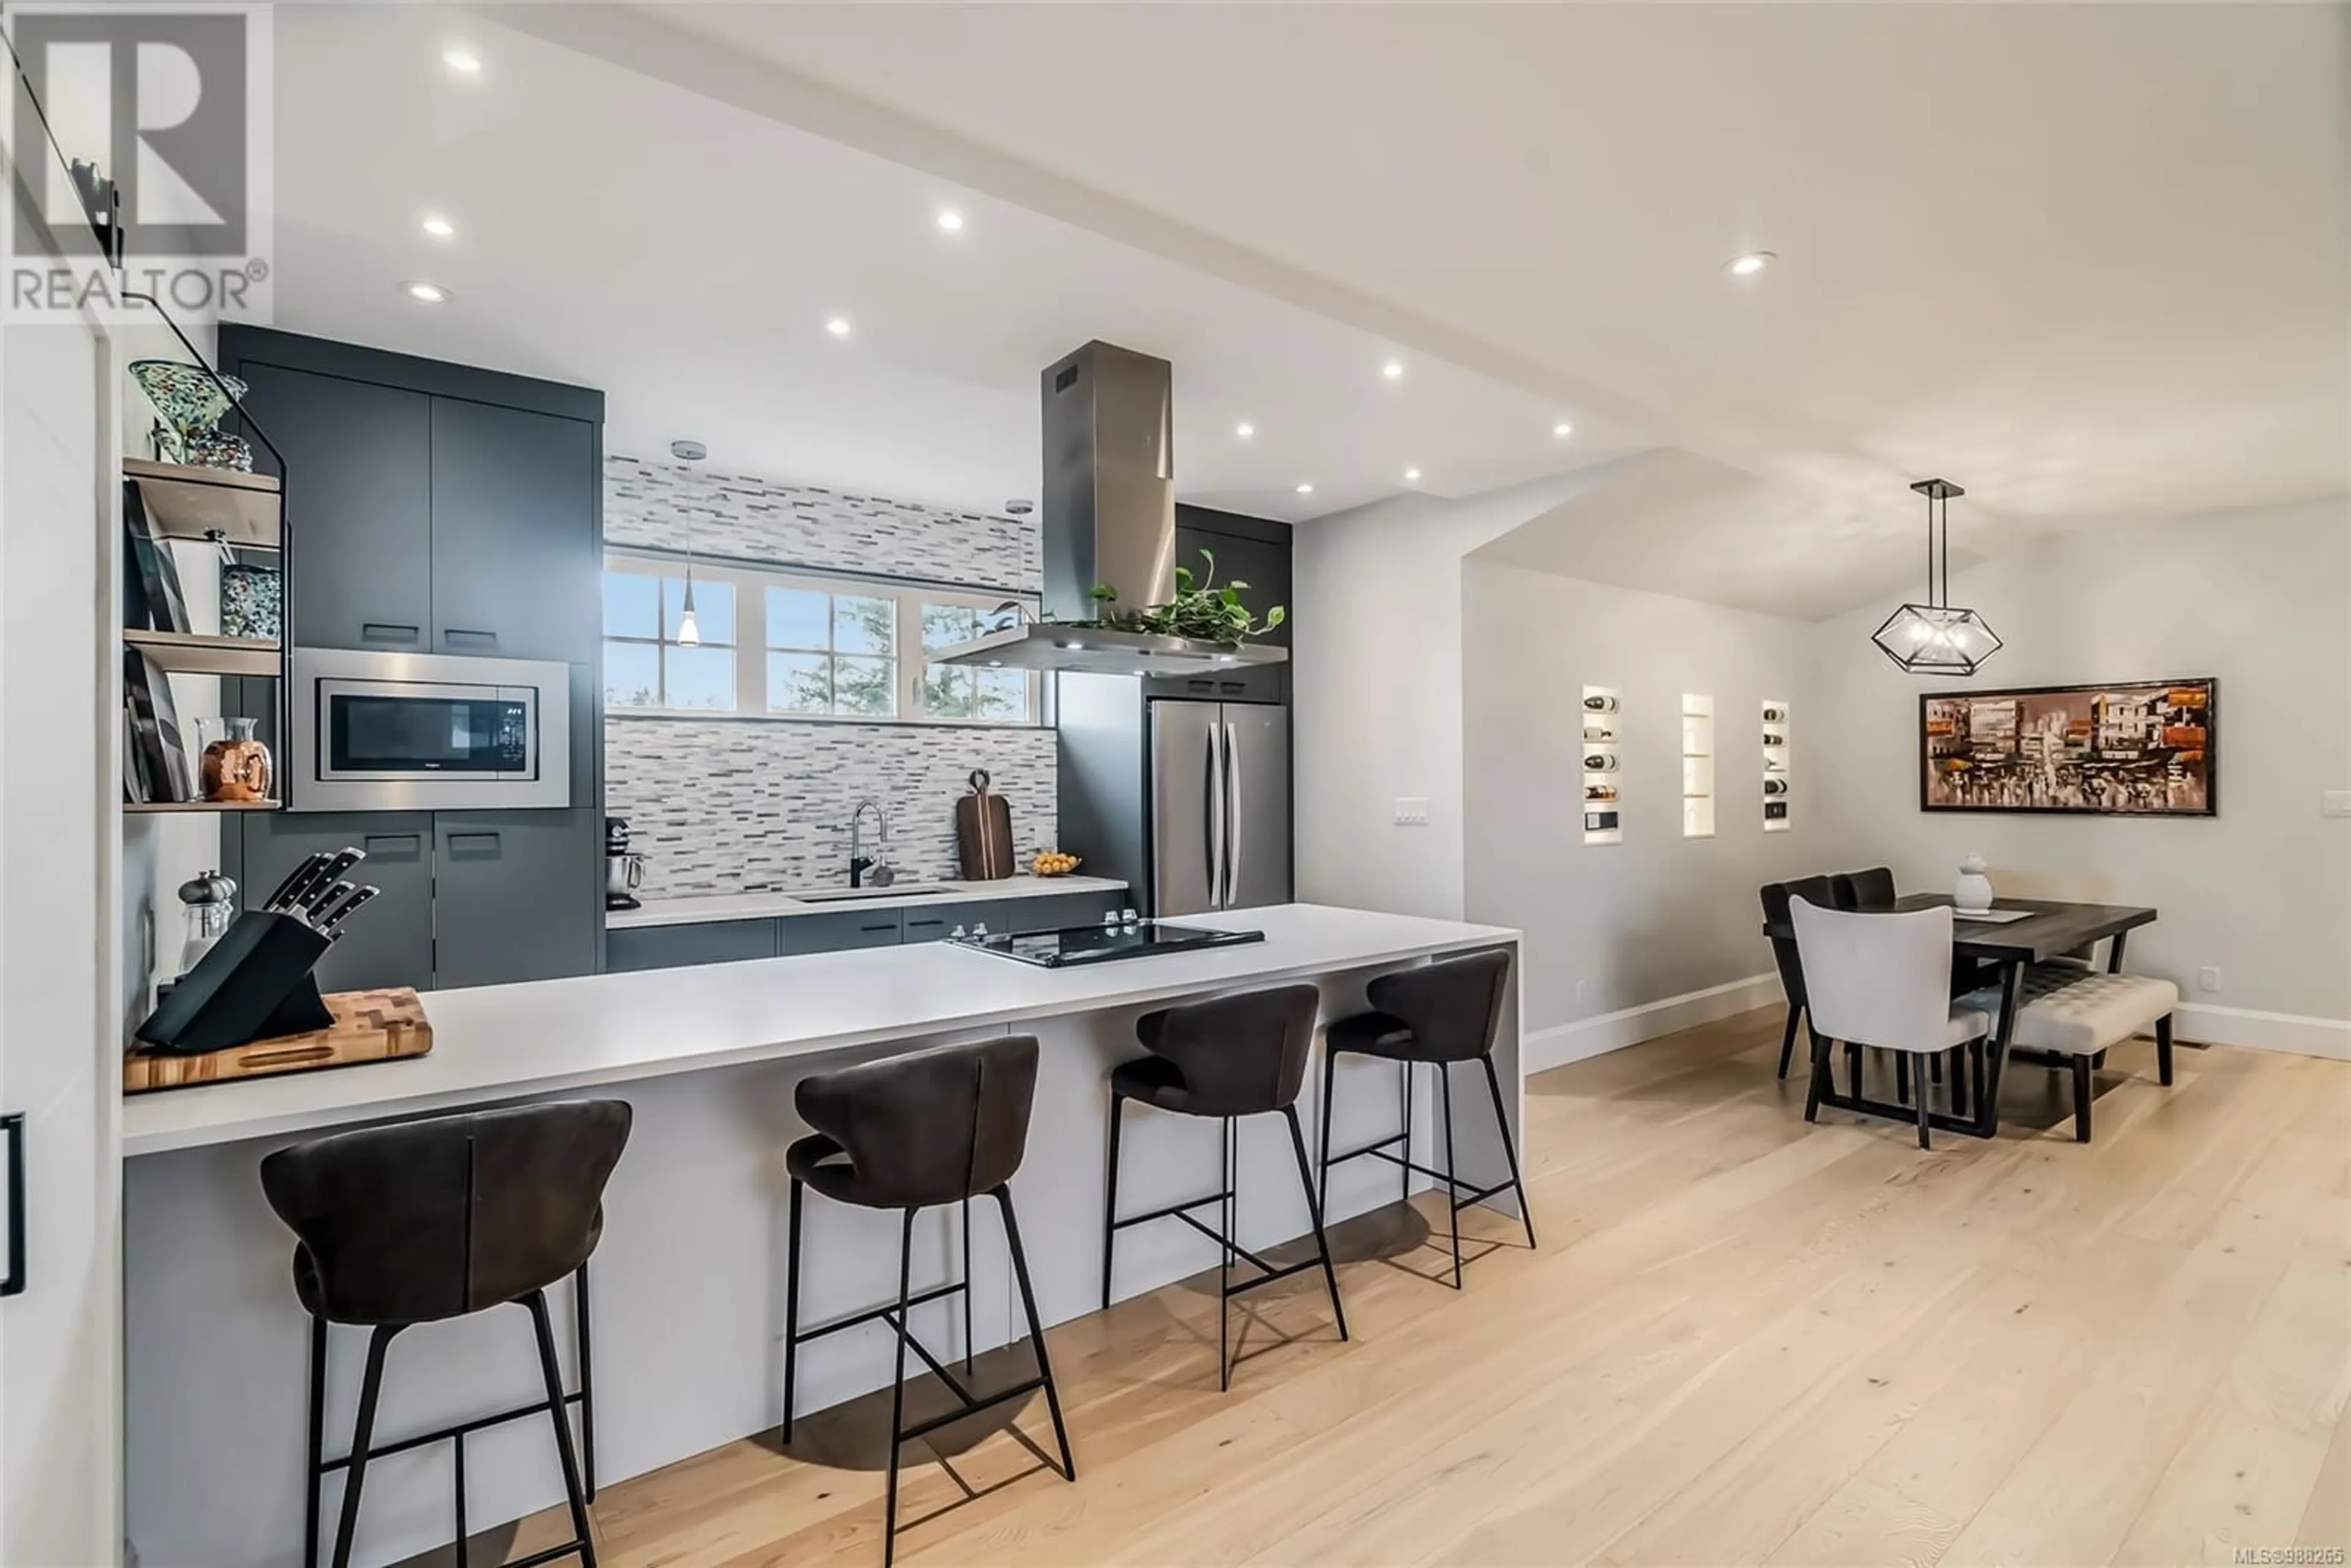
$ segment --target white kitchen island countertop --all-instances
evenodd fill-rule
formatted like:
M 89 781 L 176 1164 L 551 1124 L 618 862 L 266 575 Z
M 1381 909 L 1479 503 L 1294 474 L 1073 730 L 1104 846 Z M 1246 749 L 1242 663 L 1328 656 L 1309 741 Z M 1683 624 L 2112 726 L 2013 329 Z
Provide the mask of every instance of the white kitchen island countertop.
M 1132 1006 L 1516 941 L 1514 930 L 1304 904 L 1185 917 L 1177 923 L 1264 931 L 1264 942 L 1061 969 L 1042 968 L 953 945 L 935 943 L 434 992 L 422 998 L 435 1036 L 433 1051 L 419 1058 L 132 1096 L 123 1106 L 124 1157 L 330 1128 L 567 1090 L 930 1036 L 962 1028 Z
M 1049 878 L 1025 873 L 993 881 L 951 881 L 911 884 L 944 887 L 950 892 L 812 901 L 781 893 L 716 894 L 644 900 L 637 909 L 608 911 L 605 919 L 608 931 L 780 917 L 883 908 L 899 909 L 1080 894 L 1122 893 L 1129 886 L 1122 880 L 1072 874 Z

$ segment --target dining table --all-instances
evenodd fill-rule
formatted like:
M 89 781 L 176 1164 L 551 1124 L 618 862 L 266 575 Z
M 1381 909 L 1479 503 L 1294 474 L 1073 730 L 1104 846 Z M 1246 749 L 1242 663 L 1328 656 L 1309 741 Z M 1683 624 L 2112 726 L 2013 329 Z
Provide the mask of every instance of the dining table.
M 2082 954 L 2100 941 L 2108 942 L 2105 968 L 2119 973 L 2129 932 L 2158 918 L 2152 907 L 2012 897 L 1996 897 L 1988 920 L 1955 911 L 1952 948 L 1955 964 L 1965 959 L 1995 971 L 1985 989 L 1997 989 L 1998 1008 L 1982 1064 L 1977 1073 L 1971 1112 L 1930 1113 L 1929 1124 L 1984 1138 L 1997 1135 L 2001 1081 L 2010 1051 L 2024 976 L 2030 966 Z M 1823 1092 L 1819 1103 L 1909 1123 L 1916 1119 L 1916 1108 L 1867 1097 L 1856 1066 L 1850 1093 L 1837 1093 L 1830 1084 Z M 1899 896 L 1884 910 L 1904 914 L 1954 904 L 1950 894 L 1917 893 Z M 1793 941 L 1795 934 L 1792 921 L 1765 921 L 1764 934 L 1774 940 Z M 1923 1095 L 1929 1091 L 1922 1072 L 1915 1091 Z M 1955 1103 L 1963 1086 L 1954 1082 Z

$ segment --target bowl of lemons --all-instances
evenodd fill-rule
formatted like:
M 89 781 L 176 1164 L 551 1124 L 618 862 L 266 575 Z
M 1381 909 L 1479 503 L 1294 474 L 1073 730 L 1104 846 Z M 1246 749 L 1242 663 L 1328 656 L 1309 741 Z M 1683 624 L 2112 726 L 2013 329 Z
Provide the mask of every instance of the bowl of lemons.
M 1040 850 L 1034 854 L 1031 862 L 1032 873 L 1040 877 L 1053 877 L 1065 876 L 1074 872 L 1081 862 L 1081 857 L 1052 850 Z

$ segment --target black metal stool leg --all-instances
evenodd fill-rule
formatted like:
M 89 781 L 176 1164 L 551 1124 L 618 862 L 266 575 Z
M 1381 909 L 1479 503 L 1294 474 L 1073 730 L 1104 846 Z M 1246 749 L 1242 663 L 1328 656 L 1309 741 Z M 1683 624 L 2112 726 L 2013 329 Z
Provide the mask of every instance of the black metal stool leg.
M 962 1292 L 965 1369 L 967 1375 L 973 1373 L 975 1355 L 974 1344 L 971 1233 L 969 1199 L 967 1196 L 961 1206 L 962 1233 L 962 1261 L 964 1286 Z
M 912 1227 L 915 1211 L 904 1210 L 902 1221 L 901 1266 L 895 1322 L 896 1333 L 890 1448 L 885 1499 L 885 1542 L 884 1568 L 893 1562 L 902 1440 L 906 1346 L 910 1331 L 908 1300 L 910 1292 Z
M 1447 1183 L 1443 1197 L 1449 1217 L 1453 1261 L 1454 1287 L 1458 1291 L 1463 1288 L 1459 1228 L 1460 1205 L 1457 1199 L 1458 1188 L 1449 1062 L 1438 1062 L 1436 1069 L 1440 1082 L 1446 1137 Z
M 324 1458 L 324 1399 L 327 1368 L 328 1326 L 325 1319 L 311 1319 L 309 1383 L 308 1417 L 308 1466 L 306 1493 L 305 1568 L 317 1568 L 319 1519 Z
M 1106 1170 L 1104 1245 L 1102 1301 L 1104 1311 L 1111 1305 L 1113 1270 L 1116 1228 L 1116 1197 L 1123 1097 L 1114 1092 L 1111 1094 L 1108 1158 Z
M 1896 1052 L 1895 1059 L 1897 1100 L 1907 1103 L 1911 1099 L 1911 1075 L 1909 1052 Z M 1925 1083 L 1921 1079 L 1921 1098 L 1923 1103 Z
M 1008 1248 L 1037 1362 L 1062 1460 L 1064 1479 L 1075 1480 L 1072 1454 L 1029 1275 L 1008 1185 L 994 1189 L 994 1195 L 1001 1209 Z
M 533 1291 L 523 1300 L 531 1313 L 570 1519 L 583 1568 L 594 1568 L 597 1562 L 580 1469 L 573 1447 L 570 1424 L 564 1405 L 564 1394 L 548 1303 L 543 1290 Z
M 789 1181 L 787 1260 L 787 1334 L 784 1351 L 784 1408 L 781 1440 L 788 1446 L 792 1439 L 795 1408 L 797 1357 L 799 1336 L 799 1268 L 800 1260 L 804 1184 L 796 1176 Z
M 1849 1092 L 1857 1099 L 1865 1097 L 1865 1053 L 1861 1045 L 1847 1042 Z
M 1336 1051 L 1331 1050 L 1326 1040 L 1324 1051 L 1320 1140 L 1318 1146 L 1319 1166 L 1317 1186 L 1317 1205 L 1319 1211 L 1327 1212 L 1327 1196 L 1334 1088 Z
M 1220 1390 L 1229 1392 L 1231 1370 L 1229 1350 L 1230 1265 L 1235 1239 L 1234 1199 L 1236 1187 L 1235 1124 L 1232 1116 L 1222 1119 L 1220 1137 L 1220 1239 L 1219 1348 Z
M 1409 1184 L 1413 1174 L 1409 1166 L 1412 1133 L 1414 1129 L 1413 1099 L 1414 1082 L 1411 1062 L 1399 1063 L 1402 1076 L 1403 1126 L 1401 1153 L 1404 1163 L 1400 1168 L 1400 1202 L 1408 1204 L 1411 1191 Z
M 1516 1155 L 1514 1143 L 1497 1071 L 1490 1055 L 1480 1058 L 1489 1083 L 1497 1119 L 1498 1131 L 1501 1140 L 1512 1185 L 1521 1207 L 1521 1214 L 1530 1249 L 1534 1249 L 1537 1245 L 1531 1217 L 1531 1205 L 1521 1177 Z
M 402 1325 L 378 1324 L 371 1333 L 333 1555 L 331 1568 L 349 1568 L 356 1532 L 365 1469 L 369 1456 L 388 1345 Z
M 588 1265 L 583 1261 L 575 1274 L 576 1338 L 580 1394 L 580 1448 L 585 1495 L 591 1504 L 596 1499 L 598 1489 L 595 1458 L 595 1425 Z
M 455 1534 L 455 1552 L 457 1568 L 470 1568 L 469 1530 L 465 1479 L 466 1475 L 465 1434 L 460 1430 L 452 1439 Z
M 1288 1124 L 1304 1192 L 1309 1205 L 1316 1242 L 1340 1336 L 1343 1342 L 1349 1337 L 1332 1260 L 1328 1245 L 1322 1209 L 1309 1179 L 1310 1171 L 1302 1133 L 1293 1106 L 1283 1106 L 1282 1112 Z

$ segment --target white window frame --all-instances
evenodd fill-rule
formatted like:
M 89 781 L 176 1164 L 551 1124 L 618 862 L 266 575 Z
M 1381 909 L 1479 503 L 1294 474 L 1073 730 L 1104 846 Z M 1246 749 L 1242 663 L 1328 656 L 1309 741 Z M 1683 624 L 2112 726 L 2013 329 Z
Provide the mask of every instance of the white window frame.
M 734 594 L 735 706 L 731 708 L 674 708 L 664 706 L 605 705 L 607 716 L 645 716 L 800 723 L 972 727 L 1003 729 L 1044 727 L 1042 680 L 1037 672 L 1026 672 L 1027 716 L 1015 720 L 928 715 L 923 709 L 922 607 L 926 604 L 993 611 L 1008 601 L 1021 604 L 1033 614 L 1040 605 L 1036 594 L 800 570 L 757 567 L 696 556 L 692 561 L 695 581 L 728 584 Z M 767 706 L 766 590 L 770 588 L 893 600 L 896 605 L 894 649 L 896 712 L 889 714 L 769 712 Z M 688 560 L 683 553 L 607 549 L 602 570 L 659 578 L 683 576 Z M 658 643 L 675 646 L 661 608 Z M 651 643 L 657 639 L 615 637 L 600 630 L 600 639 Z

